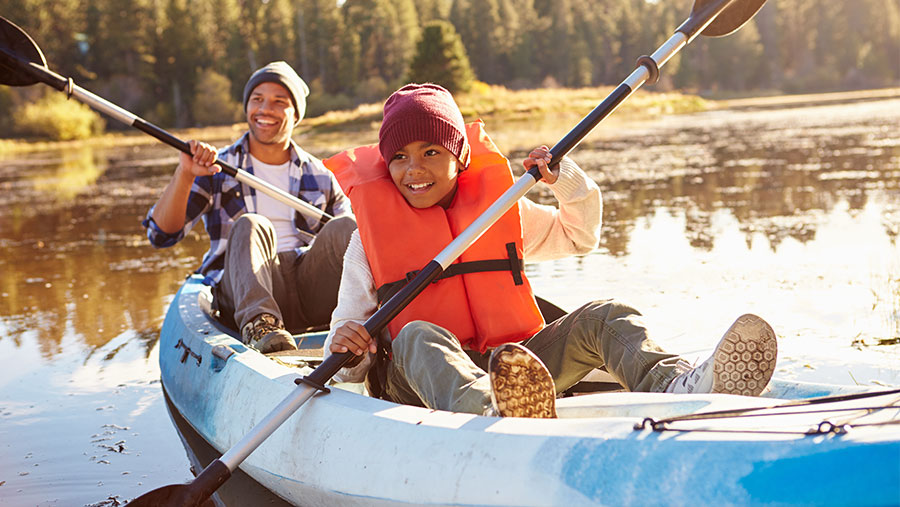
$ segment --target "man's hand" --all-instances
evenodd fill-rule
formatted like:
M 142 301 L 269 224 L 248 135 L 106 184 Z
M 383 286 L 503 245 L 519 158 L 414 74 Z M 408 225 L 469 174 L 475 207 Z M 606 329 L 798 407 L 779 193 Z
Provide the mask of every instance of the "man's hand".
M 192 155 L 181 152 L 177 170 L 183 177 L 192 179 L 199 176 L 207 176 L 215 174 L 221 171 L 221 167 L 215 163 L 217 159 L 217 150 L 212 145 L 194 140 L 189 140 Z

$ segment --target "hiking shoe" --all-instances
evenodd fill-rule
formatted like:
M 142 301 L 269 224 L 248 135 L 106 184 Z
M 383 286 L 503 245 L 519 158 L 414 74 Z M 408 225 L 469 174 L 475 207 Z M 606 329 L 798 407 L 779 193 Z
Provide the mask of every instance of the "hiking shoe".
M 262 313 L 243 326 L 241 333 L 243 343 L 247 344 L 262 353 L 268 353 L 289 350 L 296 350 L 297 347 L 292 335 L 284 327 L 282 322 L 276 316 L 266 313 Z
M 678 393 L 720 393 L 757 396 L 764 390 L 773 375 L 777 353 L 777 343 L 776 336 L 771 326 L 764 320 L 756 315 L 746 314 L 738 318 L 727 331 L 717 346 L 712 356 L 699 366 L 676 377 L 668 387 L 665 392 Z
M 491 355 L 489 365 L 489 373 L 492 387 L 491 400 L 496 413 L 502 417 L 556 418 L 554 382 L 547 368 L 535 354 L 523 346 L 508 342 L 496 348 Z

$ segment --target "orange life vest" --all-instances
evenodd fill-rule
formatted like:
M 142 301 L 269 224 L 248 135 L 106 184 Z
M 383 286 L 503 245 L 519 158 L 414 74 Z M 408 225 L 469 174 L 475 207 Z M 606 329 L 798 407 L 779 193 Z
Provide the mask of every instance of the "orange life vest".
M 396 187 L 376 145 L 364 146 L 343 152 L 324 161 L 326 167 L 333 171 L 352 204 L 357 220 L 360 235 L 382 303 L 386 300 L 385 292 L 395 292 L 440 252 L 506 190 L 514 183 L 508 161 L 483 130 L 481 121 L 466 126 L 472 156 L 469 167 L 459 174 L 456 197 L 448 209 L 437 206 L 421 209 L 410 206 Z M 483 351 L 506 342 L 518 342 L 530 337 L 542 329 L 544 322 L 522 267 L 523 240 L 519 208 L 517 203 L 462 254 L 443 274 L 455 276 L 442 277 L 419 294 L 388 326 L 391 337 L 395 338 L 404 325 L 415 320 L 427 321 L 452 331 L 465 348 Z

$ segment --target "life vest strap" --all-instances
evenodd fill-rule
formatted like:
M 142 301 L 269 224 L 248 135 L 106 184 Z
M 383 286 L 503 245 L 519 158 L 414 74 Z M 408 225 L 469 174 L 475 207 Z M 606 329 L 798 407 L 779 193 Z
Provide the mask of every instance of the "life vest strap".
M 452 264 L 441 273 L 432 283 L 454 276 L 483 272 L 493 272 L 510 271 L 513 277 L 515 285 L 520 285 L 524 283 L 522 273 L 524 269 L 524 264 L 518 253 L 514 241 L 506 244 L 508 258 L 461 262 Z M 380 305 L 389 299 L 398 292 L 418 274 L 419 270 L 408 272 L 405 278 L 397 281 L 385 283 L 377 289 L 377 298 Z

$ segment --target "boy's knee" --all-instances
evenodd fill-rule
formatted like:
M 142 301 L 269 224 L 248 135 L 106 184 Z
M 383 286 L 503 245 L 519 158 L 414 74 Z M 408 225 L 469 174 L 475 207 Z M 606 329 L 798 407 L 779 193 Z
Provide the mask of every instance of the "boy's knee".
M 437 326 L 425 321 L 412 321 L 403 326 L 392 344 L 392 349 L 402 348 L 408 344 L 425 338 L 434 333 Z
M 593 300 L 580 308 L 577 312 L 587 317 L 591 317 L 606 320 L 632 314 L 639 315 L 641 314 L 627 303 L 615 299 Z
M 409 349 L 415 346 L 429 346 L 440 343 L 446 343 L 456 339 L 453 334 L 441 327 L 429 322 L 423 321 L 412 321 L 404 325 L 392 343 L 392 349 L 395 356 L 399 352 Z

